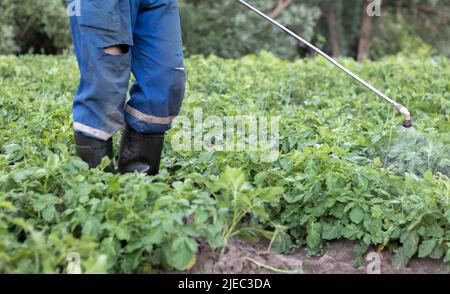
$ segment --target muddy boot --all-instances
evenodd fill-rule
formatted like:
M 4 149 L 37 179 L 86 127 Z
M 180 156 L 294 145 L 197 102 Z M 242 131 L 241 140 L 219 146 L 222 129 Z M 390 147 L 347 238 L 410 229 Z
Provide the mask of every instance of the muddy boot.
M 99 166 L 101 162 L 104 157 L 108 157 L 111 161 L 111 165 L 105 168 L 105 172 L 115 173 L 114 167 L 112 163 L 113 153 L 112 139 L 105 141 L 100 140 L 88 137 L 81 134 L 75 133 L 74 135 L 76 147 L 76 152 L 79 157 L 88 164 L 90 168 L 95 168 Z
M 164 140 L 164 134 L 139 134 L 131 130 L 130 128 L 126 128 L 123 132 L 120 149 L 119 160 L 119 172 L 123 174 L 126 173 L 130 173 L 134 172 L 145 173 L 149 175 L 156 175 L 159 171 L 161 156 Z

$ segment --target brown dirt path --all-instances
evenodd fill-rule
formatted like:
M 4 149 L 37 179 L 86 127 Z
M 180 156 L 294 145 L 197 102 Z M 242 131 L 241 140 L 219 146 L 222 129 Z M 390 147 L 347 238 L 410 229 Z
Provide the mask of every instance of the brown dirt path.
M 261 245 L 255 245 L 245 241 L 239 240 L 232 240 L 228 248 L 223 255 L 211 253 L 207 246 L 201 246 L 196 265 L 186 273 L 191 274 L 234 274 L 238 273 L 253 274 L 269 274 L 278 272 L 259 266 L 249 259 L 273 268 L 294 273 L 319 274 L 366 274 L 368 261 L 364 266 L 357 268 L 352 267 L 353 253 L 354 242 L 348 241 L 336 241 L 329 244 L 323 256 L 319 257 L 306 257 L 305 250 L 300 250 L 294 254 L 288 255 L 282 255 L 269 252 Z M 392 264 L 392 259 L 393 255 L 387 252 L 382 252 L 381 274 L 441 274 L 450 273 L 441 261 L 429 259 L 412 259 L 407 268 L 395 268 Z

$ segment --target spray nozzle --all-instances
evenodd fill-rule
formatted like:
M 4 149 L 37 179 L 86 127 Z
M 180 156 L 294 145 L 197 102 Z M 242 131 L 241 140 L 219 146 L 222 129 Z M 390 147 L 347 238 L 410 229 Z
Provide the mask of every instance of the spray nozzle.
M 400 104 L 395 105 L 395 106 L 397 109 L 405 118 L 404 123 L 403 121 L 403 126 L 406 128 L 411 128 L 413 125 L 412 118 L 411 120 L 411 115 L 408 109 L 402 105 Z
M 412 120 L 406 120 L 403 122 L 403 126 L 406 128 L 411 128 L 413 125 Z

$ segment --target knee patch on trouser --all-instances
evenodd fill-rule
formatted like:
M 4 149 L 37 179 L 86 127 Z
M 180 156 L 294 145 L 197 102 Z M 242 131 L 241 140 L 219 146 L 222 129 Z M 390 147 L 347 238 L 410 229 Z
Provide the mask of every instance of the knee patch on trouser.
M 131 55 L 128 53 L 116 56 L 105 53 L 102 48 L 89 48 L 90 52 L 83 57 L 90 61 L 82 67 L 82 71 L 79 88 L 73 106 L 74 122 L 74 126 L 77 131 L 89 136 L 98 138 L 104 140 L 108 140 L 124 123 L 123 112 L 124 102 L 129 85 L 131 72 L 130 68 L 131 60 Z
M 142 133 L 163 133 L 170 129 L 174 120 L 180 111 L 184 96 L 186 81 L 186 74 L 183 65 L 178 68 L 172 66 L 161 71 L 160 74 L 151 79 L 151 73 L 145 75 L 146 80 L 141 83 L 137 80 L 131 90 L 131 97 L 126 106 L 126 115 L 125 113 L 126 122 L 135 132 Z M 157 89 L 151 86 L 156 83 L 160 83 Z M 150 101 L 146 97 L 153 97 Z
M 73 40 L 81 75 L 79 87 L 73 105 L 75 131 L 91 137 L 107 140 L 126 123 L 137 133 L 161 133 L 170 129 L 172 120 L 179 114 L 185 91 L 186 74 L 184 68 L 178 8 L 176 0 L 157 0 L 153 1 L 135 0 L 86 0 L 81 7 L 81 16 L 71 16 L 71 25 Z M 130 102 L 125 103 L 131 72 L 136 76 L 136 81 L 132 88 Z

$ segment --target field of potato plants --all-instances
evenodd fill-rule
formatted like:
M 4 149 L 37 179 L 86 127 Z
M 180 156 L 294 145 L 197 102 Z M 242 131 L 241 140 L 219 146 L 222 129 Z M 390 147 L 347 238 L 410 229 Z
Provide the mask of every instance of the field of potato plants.
M 431 258 L 450 264 L 450 61 L 444 58 L 410 59 L 403 56 L 391 57 L 375 62 L 357 63 L 343 58 L 344 64 L 412 110 L 415 126 L 411 129 L 401 128 L 401 118 L 393 108 L 319 58 L 287 62 L 263 52 L 237 60 L 226 60 L 215 57 L 190 57 L 186 62 L 189 79 L 183 115 L 190 116 L 197 107 L 206 115 L 255 115 L 280 117 L 280 156 L 273 162 L 262 161 L 259 152 L 175 151 L 171 145 L 172 130 L 166 143 L 161 172 L 156 178 L 136 174 L 116 175 L 88 169 L 86 164 L 74 156 L 72 133 L 71 102 L 77 87 L 78 71 L 74 57 L 0 56 L 0 273 L 65 273 L 68 255 L 73 252 L 80 254 L 83 273 L 149 273 L 187 270 L 196 265 L 200 249 L 205 245 L 219 256 L 234 240 L 246 240 L 267 245 L 268 249 L 286 255 L 305 249 L 309 256 L 322 254 L 328 243 L 335 240 L 351 240 L 355 244 L 353 266 L 361 265 L 368 248 L 392 252 L 394 266 L 405 267 L 412 258 Z

